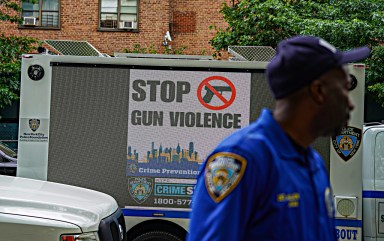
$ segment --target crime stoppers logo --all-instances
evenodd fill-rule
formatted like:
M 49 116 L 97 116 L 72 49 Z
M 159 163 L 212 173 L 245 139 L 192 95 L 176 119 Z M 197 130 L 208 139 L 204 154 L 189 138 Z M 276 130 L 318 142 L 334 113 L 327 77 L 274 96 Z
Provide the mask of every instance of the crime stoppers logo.
M 149 196 L 151 193 L 153 188 L 153 184 L 152 179 L 144 178 L 137 178 L 133 177 L 135 178 L 129 178 L 128 183 L 129 188 L 129 192 L 132 198 L 139 204 L 143 203 Z
M 343 128 L 343 129 L 339 135 L 332 137 L 332 144 L 334 149 L 339 156 L 345 161 L 347 161 L 354 156 L 354 155 L 358 150 L 361 144 L 362 130 L 358 128 L 347 126 L 349 127 Z

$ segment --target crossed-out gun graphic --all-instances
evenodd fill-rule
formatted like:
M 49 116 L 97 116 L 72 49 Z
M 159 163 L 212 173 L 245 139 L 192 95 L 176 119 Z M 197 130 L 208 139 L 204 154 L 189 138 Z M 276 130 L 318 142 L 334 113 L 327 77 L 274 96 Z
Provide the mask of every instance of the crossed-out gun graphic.
M 210 103 L 214 93 L 211 90 L 211 89 L 206 86 L 205 87 L 206 93 L 203 98 L 204 102 L 206 103 Z M 232 92 L 232 91 L 231 87 L 227 86 L 212 86 L 213 88 L 221 94 L 224 92 Z

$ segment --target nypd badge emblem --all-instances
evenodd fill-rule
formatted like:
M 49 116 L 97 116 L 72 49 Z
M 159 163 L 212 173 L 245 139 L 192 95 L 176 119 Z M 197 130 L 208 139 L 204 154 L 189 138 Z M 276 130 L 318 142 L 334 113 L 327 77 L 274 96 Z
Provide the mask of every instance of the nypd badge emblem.
M 339 156 L 345 161 L 347 161 L 354 156 L 354 155 L 358 150 L 360 146 L 361 142 L 362 133 L 361 129 L 353 127 L 347 126 L 349 127 L 343 128 L 343 129 L 339 135 L 332 137 L 332 144 L 334 149 Z
M 231 153 L 217 153 L 208 159 L 205 170 L 205 182 L 208 193 L 215 202 L 219 202 L 225 198 L 237 185 L 240 181 L 244 173 L 247 162 L 244 158 L 238 155 Z
M 40 124 L 40 120 L 38 119 L 29 119 L 29 125 L 30 129 L 34 132 L 39 128 Z
M 135 174 L 138 168 L 138 164 L 136 163 L 130 163 L 127 165 L 127 169 L 129 173 L 134 174 Z
M 132 198 L 139 204 L 143 203 L 149 196 L 151 194 L 153 185 L 152 180 L 153 179 L 145 178 L 139 178 L 133 177 L 135 178 L 129 178 L 128 183 L 129 188 L 129 192 Z

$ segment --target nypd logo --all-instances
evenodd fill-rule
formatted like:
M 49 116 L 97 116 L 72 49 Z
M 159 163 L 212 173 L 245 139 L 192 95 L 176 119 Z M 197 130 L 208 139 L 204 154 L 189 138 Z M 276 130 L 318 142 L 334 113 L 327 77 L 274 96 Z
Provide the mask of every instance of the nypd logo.
M 48 142 L 49 137 L 48 139 L 49 120 L 47 119 L 42 119 L 32 118 L 34 119 L 26 118 L 20 118 L 19 133 L 19 142 Z
M 215 202 L 219 202 L 225 198 L 237 185 L 240 181 L 244 173 L 247 161 L 242 157 L 232 153 L 217 153 L 208 159 L 205 170 L 205 182 L 207 190 L 211 197 Z
M 152 192 L 153 187 L 153 183 L 152 179 L 146 178 L 129 178 L 128 183 L 129 188 L 129 192 L 131 196 L 138 204 L 142 204 L 149 196 Z
M 343 129 L 339 135 L 332 137 L 332 144 L 334 149 L 339 156 L 341 158 L 345 161 L 347 161 L 351 159 L 358 150 L 360 146 L 361 143 L 362 133 L 361 129 L 353 127 L 347 126 L 349 127 L 343 128 Z
M 138 164 L 136 163 L 131 163 L 127 165 L 127 169 L 129 173 L 134 174 L 135 174 L 138 168 Z
M 40 120 L 38 119 L 29 119 L 29 125 L 30 129 L 34 132 L 39 128 L 40 124 Z

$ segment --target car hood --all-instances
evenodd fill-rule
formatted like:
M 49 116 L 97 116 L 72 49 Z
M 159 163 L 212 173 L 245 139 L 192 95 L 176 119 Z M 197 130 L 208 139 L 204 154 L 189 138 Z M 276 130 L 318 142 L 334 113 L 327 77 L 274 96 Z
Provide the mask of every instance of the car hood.
M 80 227 L 83 232 L 97 231 L 99 226 L 100 220 L 114 213 L 119 208 L 116 202 L 111 196 L 96 191 L 67 185 L 44 181 L 0 175 L 0 212 L 4 213 L 50 219 L 71 223 Z

